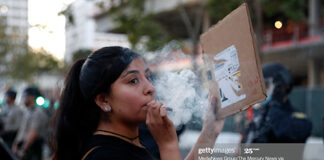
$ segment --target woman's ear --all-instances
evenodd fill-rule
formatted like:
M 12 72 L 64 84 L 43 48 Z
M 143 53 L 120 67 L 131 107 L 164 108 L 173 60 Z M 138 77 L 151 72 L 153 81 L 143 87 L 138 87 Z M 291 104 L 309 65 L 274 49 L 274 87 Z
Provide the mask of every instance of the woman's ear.
M 109 112 L 111 111 L 111 107 L 108 102 L 108 94 L 105 93 L 102 93 L 98 94 L 95 98 L 95 102 L 101 109 L 102 110 L 105 112 Z

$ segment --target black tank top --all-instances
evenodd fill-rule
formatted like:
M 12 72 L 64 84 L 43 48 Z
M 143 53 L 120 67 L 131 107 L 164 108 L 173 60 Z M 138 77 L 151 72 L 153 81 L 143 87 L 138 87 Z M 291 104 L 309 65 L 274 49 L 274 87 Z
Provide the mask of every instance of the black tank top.
M 83 156 L 84 155 L 88 152 L 88 151 L 94 147 L 96 147 L 94 150 L 89 153 L 85 159 L 86 160 L 154 160 L 153 156 L 144 148 L 139 147 L 114 136 L 100 135 L 94 135 L 90 140 L 87 146 L 84 150 Z

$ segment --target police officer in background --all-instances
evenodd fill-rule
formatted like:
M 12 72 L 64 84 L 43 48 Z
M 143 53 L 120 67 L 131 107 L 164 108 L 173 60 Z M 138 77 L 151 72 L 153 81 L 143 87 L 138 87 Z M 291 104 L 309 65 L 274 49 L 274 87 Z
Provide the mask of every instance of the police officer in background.
M 295 112 L 295 110 L 288 99 L 288 95 L 292 89 L 292 79 L 290 71 L 282 65 L 278 63 L 270 63 L 272 64 L 267 64 L 262 67 L 264 78 L 266 85 L 267 93 L 267 97 L 265 101 L 259 104 L 253 106 L 254 117 L 252 122 L 250 123 L 245 135 L 242 140 L 242 143 L 305 143 L 306 139 L 311 135 L 312 124 L 309 119 L 306 118 L 305 114 L 299 112 Z
M 15 154 L 23 160 L 42 160 L 42 147 L 46 133 L 47 126 L 48 122 L 48 118 L 44 111 L 39 107 L 36 106 L 35 102 L 37 97 L 41 95 L 38 89 L 34 87 L 29 87 L 24 90 L 23 95 L 24 104 L 26 108 L 22 123 L 14 142 L 12 149 Z
M 2 130 L 0 131 L 0 135 L 8 146 L 10 149 L 12 146 L 12 144 L 15 138 L 22 121 L 23 114 L 23 110 L 18 106 L 15 103 L 16 96 L 17 92 L 13 89 L 11 88 L 7 90 L 5 94 L 5 104 L 2 108 L 1 115 Z

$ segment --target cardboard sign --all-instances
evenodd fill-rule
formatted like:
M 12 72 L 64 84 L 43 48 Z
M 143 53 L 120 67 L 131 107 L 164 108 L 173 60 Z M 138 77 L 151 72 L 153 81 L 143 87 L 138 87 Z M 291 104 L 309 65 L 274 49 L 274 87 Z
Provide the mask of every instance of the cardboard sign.
M 256 103 L 264 101 L 266 97 L 266 92 L 259 56 L 257 46 L 255 42 L 253 30 L 248 10 L 247 4 L 244 3 L 239 7 L 228 15 L 222 20 L 212 27 L 200 37 L 201 44 L 204 62 L 206 66 L 209 86 L 213 90 L 218 90 L 219 86 L 219 92 L 213 92 L 210 94 L 220 94 L 220 98 L 221 104 L 218 109 L 218 115 L 221 119 L 245 109 Z

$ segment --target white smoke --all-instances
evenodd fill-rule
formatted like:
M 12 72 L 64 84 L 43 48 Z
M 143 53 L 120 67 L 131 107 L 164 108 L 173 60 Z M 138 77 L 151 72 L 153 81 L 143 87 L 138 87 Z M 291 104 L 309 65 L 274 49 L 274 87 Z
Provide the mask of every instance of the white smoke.
M 208 104 L 207 97 L 207 93 L 202 86 L 201 81 L 197 75 L 191 70 L 187 68 L 182 69 L 174 71 L 175 70 L 161 69 L 159 72 L 159 67 L 157 67 L 157 74 L 154 79 L 153 83 L 155 87 L 158 100 L 163 102 L 165 106 L 173 109 L 173 112 L 169 112 L 169 116 L 176 126 L 182 123 L 187 123 L 191 119 L 193 115 L 197 116 L 201 116 L 204 108 L 206 108 Z M 154 53 L 154 56 L 151 55 L 150 60 L 148 60 L 149 64 L 158 66 L 166 62 L 174 62 L 180 59 L 187 58 L 191 61 L 191 57 L 186 55 L 182 53 L 180 45 L 174 41 L 164 47 L 161 51 Z M 174 55 L 175 51 L 178 54 Z M 172 54 L 172 56 L 169 55 Z

